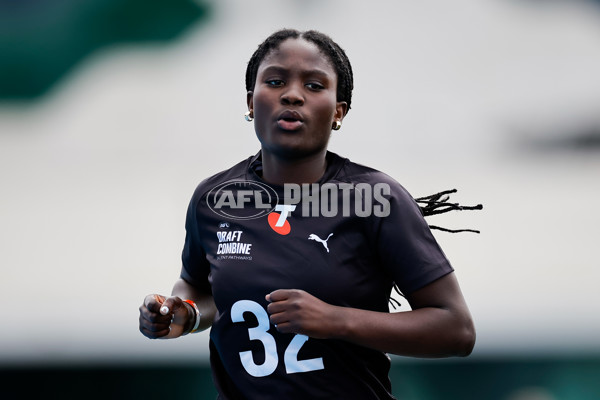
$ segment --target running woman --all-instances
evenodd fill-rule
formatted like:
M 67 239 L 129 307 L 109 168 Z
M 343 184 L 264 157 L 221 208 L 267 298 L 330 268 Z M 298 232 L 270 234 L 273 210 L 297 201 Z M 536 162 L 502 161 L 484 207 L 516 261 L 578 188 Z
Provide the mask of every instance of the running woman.
M 268 37 L 252 55 L 246 70 L 247 120 L 252 122 L 261 147 L 257 154 L 199 183 L 188 207 L 180 278 L 175 282 L 171 295 L 149 294 L 140 307 L 139 329 L 145 337 L 171 339 L 210 328 L 210 360 L 219 399 L 394 399 L 389 378 L 390 354 L 414 357 L 469 356 L 476 340 L 473 321 L 451 265 L 432 234 L 415 199 L 390 176 L 327 151 L 331 131 L 339 129 L 351 105 L 353 82 L 352 68 L 344 50 L 327 35 L 314 31 L 280 30 Z M 398 288 L 409 303 L 411 311 L 389 313 L 389 304 L 393 288 Z

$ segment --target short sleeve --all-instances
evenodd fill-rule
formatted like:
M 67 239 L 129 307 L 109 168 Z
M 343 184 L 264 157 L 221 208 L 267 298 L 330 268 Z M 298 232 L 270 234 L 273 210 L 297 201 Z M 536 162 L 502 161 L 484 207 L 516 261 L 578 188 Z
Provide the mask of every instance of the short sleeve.
M 397 286 L 404 294 L 408 294 L 432 282 L 453 271 L 451 264 L 434 237 L 415 200 L 398 182 L 391 182 L 389 215 L 378 217 L 375 233 L 377 254 L 384 268 L 389 272 Z
M 210 265 L 206 257 L 201 238 L 199 214 L 197 211 L 199 200 L 196 195 L 197 191 L 190 202 L 187 212 L 185 225 L 186 233 L 183 251 L 182 252 L 182 267 L 180 276 L 203 292 L 208 293 L 212 292 L 208 277 L 210 272 Z

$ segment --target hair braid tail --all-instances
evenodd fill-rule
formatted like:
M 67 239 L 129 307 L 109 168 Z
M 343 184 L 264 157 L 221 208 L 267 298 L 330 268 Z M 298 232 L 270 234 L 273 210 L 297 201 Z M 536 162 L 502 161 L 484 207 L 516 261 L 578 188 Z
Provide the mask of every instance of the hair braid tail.
M 447 190 L 427 196 L 416 198 L 415 199 L 423 216 L 428 216 L 440 214 L 455 210 L 459 211 L 466 210 L 479 210 L 483 209 L 483 204 L 478 204 L 474 206 L 464 206 L 457 203 L 452 203 L 448 202 L 450 196 L 449 195 L 457 192 L 457 189 L 450 189 L 452 190 Z M 430 229 L 433 229 L 452 233 L 467 232 L 480 233 L 480 230 L 468 229 L 449 229 L 433 225 L 429 225 Z M 396 309 L 396 306 L 401 306 L 401 303 L 396 299 L 390 296 L 389 301 L 393 308 Z M 406 298 L 394 281 L 393 287 L 394 291 L 403 298 Z
M 472 206 L 465 206 L 458 203 L 452 203 L 448 201 L 451 193 L 456 193 L 458 189 L 451 189 L 427 196 L 416 198 L 414 199 L 418 204 L 423 216 L 428 216 L 440 214 L 455 210 L 459 211 L 468 210 L 479 210 L 483 209 L 483 205 L 479 204 Z M 453 233 L 466 232 L 480 233 L 480 231 L 472 229 L 448 229 L 433 225 L 428 225 L 432 229 Z

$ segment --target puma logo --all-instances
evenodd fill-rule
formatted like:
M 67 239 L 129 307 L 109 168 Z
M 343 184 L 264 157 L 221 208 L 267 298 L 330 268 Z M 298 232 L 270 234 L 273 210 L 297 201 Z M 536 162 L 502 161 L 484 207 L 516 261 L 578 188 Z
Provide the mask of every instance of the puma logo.
M 315 234 L 310 234 L 308 238 L 309 240 L 313 240 L 319 242 L 323 245 L 327 252 L 329 252 L 329 249 L 327 245 L 327 242 L 329 239 L 333 234 L 334 233 L 330 233 L 327 238 L 327 239 L 324 240 Z

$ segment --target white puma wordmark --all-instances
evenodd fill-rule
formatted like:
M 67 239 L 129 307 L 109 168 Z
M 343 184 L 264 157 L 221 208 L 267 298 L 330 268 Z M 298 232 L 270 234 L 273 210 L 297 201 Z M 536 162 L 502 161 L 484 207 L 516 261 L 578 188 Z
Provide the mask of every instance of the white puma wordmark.
M 308 238 L 310 240 L 314 240 L 319 242 L 323 245 L 327 252 L 329 252 L 329 249 L 327 245 L 327 242 L 329 239 L 333 234 L 334 233 L 330 233 L 327 238 L 327 239 L 324 240 L 315 234 L 310 234 Z

